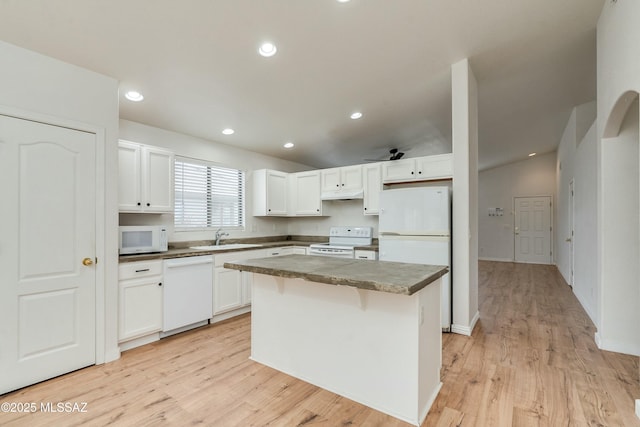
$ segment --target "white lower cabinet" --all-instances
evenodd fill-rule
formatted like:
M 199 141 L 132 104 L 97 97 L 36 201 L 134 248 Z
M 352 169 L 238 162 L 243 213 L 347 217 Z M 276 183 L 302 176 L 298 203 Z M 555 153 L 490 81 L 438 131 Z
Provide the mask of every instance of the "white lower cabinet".
M 216 267 L 214 271 L 214 315 L 222 313 L 242 307 L 243 303 L 242 298 L 242 289 L 241 272 L 237 270 L 233 270 L 222 267 Z
M 214 260 L 213 301 L 213 309 L 214 320 L 218 319 L 222 320 L 219 315 L 232 312 L 247 307 L 251 304 L 251 286 L 252 274 L 250 273 L 224 268 L 224 263 L 233 261 L 233 260 L 257 258 L 266 256 L 265 250 L 251 250 L 215 255 Z M 233 316 L 225 316 L 226 319 Z
M 162 260 L 125 263 L 119 265 L 119 341 L 123 342 L 159 332 L 162 327 Z

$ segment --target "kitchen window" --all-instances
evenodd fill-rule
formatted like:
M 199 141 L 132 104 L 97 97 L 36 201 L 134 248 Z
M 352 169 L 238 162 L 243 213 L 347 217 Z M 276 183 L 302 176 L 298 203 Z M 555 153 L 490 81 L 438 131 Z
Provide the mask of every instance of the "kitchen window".
M 175 158 L 175 197 L 174 222 L 176 229 L 202 229 L 213 228 L 240 229 L 244 228 L 245 182 L 244 171 L 222 167 L 211 162 L 179 157 Z

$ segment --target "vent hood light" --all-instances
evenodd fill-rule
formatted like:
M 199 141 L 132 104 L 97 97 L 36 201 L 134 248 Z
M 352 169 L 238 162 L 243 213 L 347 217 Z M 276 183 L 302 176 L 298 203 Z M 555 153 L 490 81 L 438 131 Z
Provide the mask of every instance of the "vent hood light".
M 293 148 L 295 145 L 295 144 L 291 142 L 288 142 L 283 145 L 284 148 L 289 149 Z
M 144 96 L 140 93 L 136 91 L 129 91 L 125 93 L 125 98 L 131 101 L 135 102 L 139 102 L 143 100 Z
M 531 157 L 535 156 L 537 153 L 535 152 L 530 153 L 528 156 Z
M 351 120 L 352 119 L 355 120 L 359 119 L 364 115 L 360 112 L 355 112 L 350 115 Z
M 235 131 L 234 130 L 230 128 L 227 128 L 222 131 L 222 133 L 225 135 L 231 135 L 235 133 Z
M 363 199 L 363 189 L 348 191 L 340 190 L 342 191 L 324 192 L 321 195 L 321 200 L 344 200 L 359 199 Z

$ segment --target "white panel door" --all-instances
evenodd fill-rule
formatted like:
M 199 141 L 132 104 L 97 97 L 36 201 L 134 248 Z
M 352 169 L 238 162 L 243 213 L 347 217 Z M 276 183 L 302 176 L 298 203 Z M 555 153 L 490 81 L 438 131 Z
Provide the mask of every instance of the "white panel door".
M 551 197 L 547 196 L 540 197 L 515 197 L 515 204 L 514 250 L 516 262 L 543 264 L 550 264 L 552 260 L 551 247 Z
M 381 191 L 380 195 L 379 218 L 379 234 L 387 233 L 413 235 L 449 235 L 450 231 L 449 222 L 449 189 L 445 187 L 430 187 L 426 188 L 407 188 Z
M 0 358 L 0 394 L 95 363 L 95 214 L 95 134 L 4 116 L 0 116 L 0 237 Z

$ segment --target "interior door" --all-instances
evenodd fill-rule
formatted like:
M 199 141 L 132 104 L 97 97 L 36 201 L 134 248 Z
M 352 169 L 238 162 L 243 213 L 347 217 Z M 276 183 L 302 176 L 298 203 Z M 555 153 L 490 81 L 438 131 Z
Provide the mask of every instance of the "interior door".
M 544 264 L 551 264 L 552 260 L 551 247 L 551 197 L 546 196 L 540 197 L 515 197 L 515 204 L 514 250 L 516 262 Z
M 0 394 L 95 363 L 95 194 L 95 134 L 0 115 L 0 239 L 0 373 Z
M 573 287 L 574 283 L 575 250 L 574 241 L 574 220 L 575 222 L 574 214 L 575 210 L 574 187 L 574 179 L 569 182 L 569 224 L 569 235 L 565 240 L 569 243 L 570 247 L 570 266 L 571 270 L 570 275 L 570 281 L 569 285 Z

